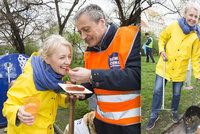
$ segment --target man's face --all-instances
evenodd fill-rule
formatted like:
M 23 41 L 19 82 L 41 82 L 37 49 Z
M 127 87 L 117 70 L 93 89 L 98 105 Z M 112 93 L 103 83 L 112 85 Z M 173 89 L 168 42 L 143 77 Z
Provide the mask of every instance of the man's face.
M 105 20 L 103 19 L 101 19 L 97 22 L 96 22 L 89 17 L 88 15 L 84 14 L 82 14 L 78 19 L 76 22 L 76 26 L 81 37 L 88 45 L 89 47 L 93 47 L 97 45 L 99 43 L 103 36 L 106 31 L 106 27 Z

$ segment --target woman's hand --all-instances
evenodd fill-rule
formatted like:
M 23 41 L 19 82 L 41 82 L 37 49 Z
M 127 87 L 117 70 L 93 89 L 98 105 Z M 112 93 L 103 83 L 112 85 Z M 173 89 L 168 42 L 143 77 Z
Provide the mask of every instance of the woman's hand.
M 35 118 L 32 114 L 25 111 L 25 107 L 23 106 L 21 106 L 18 111 L 17 114 L 17 116 L 21 123 L 23 123 L 29 126 L 33 125 L 35 120 Z
M 66 102 L 69 102 L 70 99 L 74 100 L 79 99 L 84 99 L 85 97 L 85 95 L 83 94 L 71 94 L 67 93 L 68 96 L 66 98 Z
M 83 94 L 72 94 L 71 93 L 70 98 L 74 99 L 72 98 L 79 99 L 84 99 L 85 97 L 85 95 Z
M 162 56 L 163 60 L 163 61 L 167 62 L 168 61 L 167 57 L 166 52 L 163 51 L 159 54 Z

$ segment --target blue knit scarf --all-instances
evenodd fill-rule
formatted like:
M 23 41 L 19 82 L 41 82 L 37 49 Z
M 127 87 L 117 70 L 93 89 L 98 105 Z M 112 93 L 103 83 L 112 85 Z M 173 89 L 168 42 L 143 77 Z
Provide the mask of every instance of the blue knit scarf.
M 32 56 L 31 62 L 33 70 L 33 77 L 35 85 L 37 89 L 38 90 L 42 90 L 40 91 L 47 90 L 52 90 L 57 93 L 62 91 L 61 87 L 57 84 L 59 83 L 63 83 L 62 78 L 63 76 L 59 74 L 58 74 L 52 69 L 50 65 L 46 64 L 40 56 Z
M 192 31 L 196 31 L 198 37 L 200 40 L 200 29 L 198 25 L 191 26 L 190 27 L 186 21 L 187 20 L 183 17 L 179 18 L 181 19 L 178 19 L 179 26 L 180 26 L 183 32 L 183 33 L 187 35 L 188 34 Z

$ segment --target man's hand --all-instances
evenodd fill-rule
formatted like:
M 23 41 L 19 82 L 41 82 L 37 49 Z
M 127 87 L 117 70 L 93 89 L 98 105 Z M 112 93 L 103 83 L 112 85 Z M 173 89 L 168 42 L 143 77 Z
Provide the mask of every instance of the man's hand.
M 25 107 L 23 106 L 21 107 L 20 107 L 17 113 L 17 116 L 21 123 L 23 123 L 29 126 L 33 125 L 34 124 L 35 118 L 32 114 L 25 111 Z
M 91 70 L 85 68 L 79 67 L 77 67 L 71 70 L 69 70 L 69 74 L 72 84 L 74 82 L 79 83 L 83 83 L 90 82 Z
M 167 57 L 166 52 L 163 51 L 159 54 L 162 56 L 163 60 L 163 61 L 167 62 L 168 61 Z

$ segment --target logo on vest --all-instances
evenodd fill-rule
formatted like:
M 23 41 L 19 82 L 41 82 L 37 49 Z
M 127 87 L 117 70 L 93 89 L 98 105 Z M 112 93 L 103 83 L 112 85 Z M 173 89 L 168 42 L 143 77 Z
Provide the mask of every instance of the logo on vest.
M 109 60 L 109 67 L 112 69 L 120 69 L 120 64 L 119 60 L 118 53 L 114 52 L 116 53 L 112 53 L 109 57 L 108 62 Z

